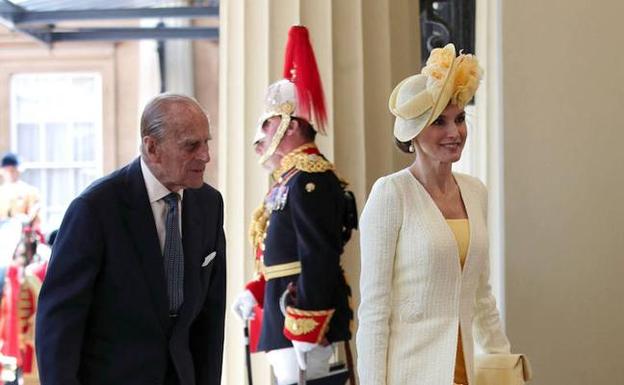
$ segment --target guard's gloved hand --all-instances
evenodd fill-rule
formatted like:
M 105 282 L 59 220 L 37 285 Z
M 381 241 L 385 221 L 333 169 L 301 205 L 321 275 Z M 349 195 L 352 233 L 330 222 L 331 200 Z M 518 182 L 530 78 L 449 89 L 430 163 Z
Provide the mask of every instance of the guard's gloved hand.
M 254 318 L 254 307 L 258 304 L 251 291 L 246 290 L 241 293 L 237 297 L 232 306 L 232 310 L 242 321 L 247 321 Z
M 307 342 L 297 341 L 293 340 L 292 342 L 296 355 L 299 367 L 303 370 L 307 370 L 306 353 L 322 345 Z

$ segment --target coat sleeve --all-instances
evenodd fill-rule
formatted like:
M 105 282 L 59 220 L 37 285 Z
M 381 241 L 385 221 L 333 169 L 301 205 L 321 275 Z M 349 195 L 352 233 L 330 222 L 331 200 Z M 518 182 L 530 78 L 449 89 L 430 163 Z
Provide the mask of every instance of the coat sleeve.
M 361 267 L 360 286 L 361 300 L 359 310 L 359 325 L 356 338 L 358 354 L 358 369 L 361 385 L 386 385 L 387 358 L 389 331 L 389 321 L 391 309 L 391 291 L 396 245 L 403 217 L 402 206 L 396 187 L 388 178 L 382 178 L 375 183 L 362 213 L 360 224 Z
M 487 353 L 510 353 L 510 344 L 503 330 L 502 324 L 490 283 L 489 284 L 490 270 L 489 256 L 486 256 L 483 270 L 480 276 L 476 293 L 476 298 L 475 315 L 473 323 L 474 336 L 477 344 Z M 477 180 L 479 195 L 481 199 L 481 204 L 484 209 L 484 216 L 487 221 L 487 210 L 488 204 L 487 189 L 481 182 Z
M 288 339 L 313 343 L 319 343 L 324 337 L 334 311 L 334 294 L 341 278 L 340 256 L 342 252 L 341 230 L 344 205 L 341 188 L 333 173 L 301 173 L 291 186 L 288 199 L 292 221 L 296 234 L 297 251 L 302 270 L 296 284 L 296 306 L 288 307 L 285 321 L 284 334 Z
M 223 199 L 218 193 L 218 218 L 216 255 L 210 283 L 205 301 L 199 315 L 193 324 L 190 331 L 190 341 L 196 375 L 196 384 L 201 385 L 221 385 L 221 378 L 223 355 L 226 291 L 226 245 L 223 227 Z
M 86 324 L 92 301 L 95 281 L 99 272 L 103 255 L 103 247 L 102 232 L 94 210 L 84 198 L 76 198 L 69 207 L 59 230 L 53 249 L 47 273 L 39 297 L 36 321 L 36 350 L 41 381 L 41 385 L 79 385 L 78 376 Z

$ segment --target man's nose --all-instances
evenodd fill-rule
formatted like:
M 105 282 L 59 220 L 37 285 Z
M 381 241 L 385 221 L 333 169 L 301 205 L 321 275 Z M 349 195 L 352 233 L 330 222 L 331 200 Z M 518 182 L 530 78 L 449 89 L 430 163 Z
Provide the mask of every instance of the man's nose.
M 198 157 L 202 162 L 207 163 L 209 162 L 211 158 L 208 144 L 204 144 L 201 150 L 198 155 L 200 155 Z

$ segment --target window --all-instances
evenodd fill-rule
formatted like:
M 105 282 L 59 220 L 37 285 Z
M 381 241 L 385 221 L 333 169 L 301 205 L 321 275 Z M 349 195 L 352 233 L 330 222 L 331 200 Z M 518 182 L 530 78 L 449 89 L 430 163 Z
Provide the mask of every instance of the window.
M 102 85 L 101 76 L 96 73 L 24 73 L 11 76 L 11 148 L 21 158 L 22 180 L 40 189 L 41 197 L 41 223 L 43 231 L 50 231 L 58 227 L 69 204 L 85 187 L 102 174 Z
M 421 60 L 421 66 L 425 66 L 427 59 L 434 48 L 442 47 L 451 42 L 454 43 L 458 51 L 463 50 L 468 53 L 475 53 L 476 0 L 420 0 Z

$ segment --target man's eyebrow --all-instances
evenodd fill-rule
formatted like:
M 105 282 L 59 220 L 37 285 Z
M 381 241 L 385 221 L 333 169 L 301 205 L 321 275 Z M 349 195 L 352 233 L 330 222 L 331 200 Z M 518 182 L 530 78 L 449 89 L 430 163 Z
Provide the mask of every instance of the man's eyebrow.
M 184 145 L 191 144 L 192 144 L 199 141 L 198 139 L 192 138 L 179 138 L 181 139 L 177 142 Z

